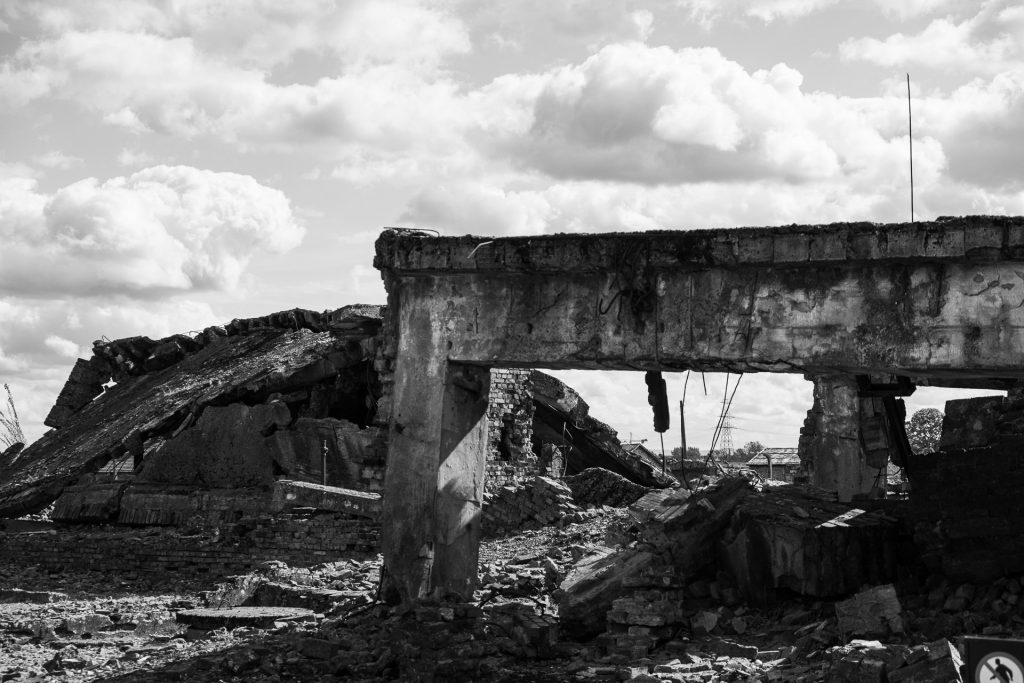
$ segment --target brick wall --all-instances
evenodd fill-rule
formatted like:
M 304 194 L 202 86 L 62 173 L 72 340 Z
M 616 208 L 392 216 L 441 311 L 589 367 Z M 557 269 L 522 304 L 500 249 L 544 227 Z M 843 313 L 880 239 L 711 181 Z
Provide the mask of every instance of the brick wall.
M 174 529 L 149 528 L 140 530 L 112 527 L 58 529 L 54 532 L 0 533 L 0 575 L 4 566 L 38 566 L 48 571 L 101 571 L 114 577 L 133 578 L 144 577 L 185 579 L 226 576 L 249 571 L 264 561 L 281 560 L 292 566 L 310 566 L 360 554 L 377 552 L 379 544 L 379 523 L 340 514 L 318 514 L 310 516 L 293 515 L 274 518 L 248 518 L 237 523 L 187 533 Z
M 488 414 L 488 449 L 485 484 L 486 491 L 495 491 L 504 486 L 520 484 L 541 473 L 540 465 L 532 449 L 534 406 L 529 384 L 530 370 L 493 368 L 490 374 L 490 388 Z

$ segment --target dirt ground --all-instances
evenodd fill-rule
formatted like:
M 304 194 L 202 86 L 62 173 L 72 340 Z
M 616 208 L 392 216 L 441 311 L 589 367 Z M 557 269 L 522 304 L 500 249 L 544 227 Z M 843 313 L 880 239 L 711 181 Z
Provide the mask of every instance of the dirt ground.
M 481 551 L 481 586 L 474 603 L 426 603 L 410 610 L 376 603 L 380 556 L 346 559 L 308 569 L 290 568 L 275 562 L 260 570 L 264 579 L 301 591 L 343 591 L 345 604 L 261 625 L 195 627 L 181 623 L 180 615 L 208 603 L 223 586 L 182 582 L 169 575 L 163 585 L 135 585 L 96 574 L 43 574 L 31 568 L 0 568 L 0 681 L 264 681 L 550 681 L 583 680 L 694 681 L 819 681 L 860 679 L 835 677 L 841 661 L 900 656 L 903 666 L 932 639 L 972 632 L 1007 635 L 1024 633 L 1024 620 L 1015 609 L 1021 583 L 1009 579 L 995 591 L 934 581 L 928 586 L 901 586 L 906 629 L 885 644 L 847 638 L 837 631 L 834 603 L 797 598 L 763 609 L 707 597 L 686 606 L 691 621 L 715 617 L 707 632 L 684 626 L 658 650 L 641 658 L 609 653 L 593 642 L 576 643 L 557 636 L 557 608 L 553 593 L 576 561 L 600 543 L 629 541 L 629 520 L 623 510 L 608 510 L 594 519 L 560 528 L 551 527 L 484 542 Z M 996 614 L 986 600 L 1001 601 Z

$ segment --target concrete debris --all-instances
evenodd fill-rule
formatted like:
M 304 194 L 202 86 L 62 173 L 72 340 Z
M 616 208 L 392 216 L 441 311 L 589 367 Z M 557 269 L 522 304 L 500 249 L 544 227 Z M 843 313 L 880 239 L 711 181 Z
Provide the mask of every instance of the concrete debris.
M 2 576 L 25 591 L 52 593 L 51 602 L 8 605 L 0 613 L 0 674 L 20 683 L 60 674 L 65 681 L 175 679 L 206 683 L 233 678 L 252 680 L 511 680 L 764 681 L 819 683 L 823 681 L 958 681 L 960 633 L 1024 634 L 1020 577 L 1003 579 L 990 585 L 954 584 L 937 577 L 920 584 L 909 582 L 863 590 L 861 600 L 895 591 L 905 628 L 883 640 L 847 639 L 835 601 L 780 595 L 770 608 L 746 604 L 723 571 L 684 576 L 654 553 L 628 572 L 614 561 L 640 554 L 636 548 L 595 552 L 612 521 L 631 521 L 627 512 L 618 508 L 586 522 L 541 529 L 485 542 L 481 554 L 482 587 L 472 602 L 427 601 L 392 609 L 374 601 L 381 559 L 341 560 L 307 568 L 269 561 L 214 588 L 200 580 L 190 584 L 112 583 L 109 575 L 81 573 L 61 575 L 30 570 Z M 605 609 L 591 616 L 605 632 L 594 638 L 580 633 L 556 588 L 563 577 L 602 558 L 619 570 L 600 577 L 606 586 L 619 579 L 613 598 L 597 597 Z M 194 621 L 190 614 L 270 613 L 303 613 L 305 621 L 261 618 L 244 625 Z M 137 596 L 139 586 L 152 596 Z
M 695 575 L 715 561 L 715 548 L 718 540 L 732 519 L 733 512 L 740 503 L 754 491 L 750 482 L 742 476 L 723 477 L 714 485 L 688 498 L 683 502 L 674 502 L 672 497 L 667 497 L 641 530 L 641 538 L 666 553 L 674 567 L 685 576 Z
M 847 645 L 830 648 L 826 654 L 829 664 L 829 679 L 842 683 L 962 683 L 963 679 L 961 675 L 962 658 L 957 648 L 946 639 L 940 640 L 911 647 L 900 644 L 883 644 L 878 641 L 853 640 Z
M 105 468 L 108 477 L 136 473 L 139 483 L 217 487 L 239 487 L 269 484 L 282 473 L 296 479 L 338 486 L 367 488 L 373 477 L 362 476 L 368 465 L 383 469 L 382 429 L 373 423 L 376 404 L 365 397 L 382 395 L 375 366 L 381 325 L 381 307 L 353 306 L 326 313 L 294 310 L 206 329 L 195 336 L 177 335 L 156 341 L 141 337 L 95 343 L 91 360 L 79 360 L 46 423 L 57 428 L 26 448 L 0 480 L 0 515 L 15 516 L 43 508 L 79 476 Z M 86 500 L 61 507 L 66 519 L 78 507 L 88 519 L 109 516 L 109 503 Z M 356 430 L 371 430 L 354 441 L 346 436 Z
M 846 595 L 865 584 L 876 584 L 893 580 L 896 575 L 898 542 L 896 520 L 880 512 L 868 511 L 834 501 L 834 496 L 808 488 L 791 486 L 771 486 L 740 501 L 723 540 L 726 568 L 749 599 L 762 601 L 771 599 L 777 589 L 785 589 L 812 596 L 831 597 Z
M 598 548 L 591 554 L 581 559 L 562 583 L 558 606 L 563 630 L 572 637 L 586 637 L 596 635 L 605 629 L 606 617 L 616 599 L 630 594 L 633 590 L 630 579 L 639 579 L 645 569 L 657 560 L 657 556 L 652 553 L 632 549 L 617 553 L 609 548 Z
M 591 467 L 601 467 L 645 487 L 665 487 L 675 484 L 675 479 L 669 474 L 661 474 L 661 464 L 623 447 L 614 429 L 590 416 L 588 404 L 572 389 L 554 377 L 534 370 L 529 376 L 535 405 L 534 439 L 540 443 L 567 444 L 565 475 L 575 475 Z
M 866 588 L 847 600 L 836 602 L 836 614 L 840 631 L 844 634 L 886 638 L 903 632 L 902 610 L 894 585 L 888 585 Z
M 63 628 L 74 635 L 80 637 L 86 634 L 95 635 L 99 635 L 100 631 L 108 629 L 112 629 L 114 625 L 109 616 L 101 614 L 74 615 L 65 620 Z
M 602 506 L 625 507 L 633 504 L 652 489 L 634 483 L 625 477 L 600 467 L 589 467 L 578 474 L 561 478 L 571 491 L 574 502 L 581 506 Z
M 597 643 L 609 653 L 626 655 L 633 659 L 647 657 L 659 644 L 663 644 L 681 631 L 680 627 L 685 621 L 683 606 L 683 592 L 680 587 L 670 591 L 663 587 L 648 590 L 635 590 L 626 596 L 613 600 L 611 608 L 607 614 L 607 631 L 597 638 Z

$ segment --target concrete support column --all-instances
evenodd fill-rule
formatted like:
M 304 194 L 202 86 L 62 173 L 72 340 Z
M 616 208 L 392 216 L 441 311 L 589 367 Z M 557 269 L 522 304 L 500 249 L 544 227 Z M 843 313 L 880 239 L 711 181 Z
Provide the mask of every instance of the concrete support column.
M 383 501 L 382 549 L 384 558 L 384 598 L 393 603 L 454 594 L 469 600 L 477 581 L 479 534 L 487 444 L 487 418 L 489 371 L 486 367 L 450 364 L 444 357 L 445 342 L 427 310 L 404 310 L 394 375 L 393 408 Z
M 800 439 L 799 452 L 801 460 L 807 464 L 811 483 L 826 490 L 837 492 L 840 501 L 849 502 L 855 494 L 870 492 L 878 471 L 867 464 L 861 441 L 861 405 L 856 378 L 851 375 L 827 375 L 810 377 L 814 384 L 814 405 L 808 413 L 804 434 Z

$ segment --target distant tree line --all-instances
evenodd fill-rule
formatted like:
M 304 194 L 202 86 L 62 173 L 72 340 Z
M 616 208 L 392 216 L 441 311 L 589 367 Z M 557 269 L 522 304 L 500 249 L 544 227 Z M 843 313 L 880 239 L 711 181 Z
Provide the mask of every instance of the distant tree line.
M 763 451 L 765 447 L 759 442 L 755 441 L 751 441 L 746 443 L 743 447 L 736 449 L 730 454 L 727 455 L 718 450 L 715 451 L 715 456 L 718 460 L 727 462 L 742 463 L 747 461 L 752 457 Z M 696 459 L 703 458 L 706 456 L 696 447 L 691 446 L 687 448 L 686 458 L 691 459 Z M 682 451 L 681 447 L 677 447 L 673 449 L 671 454 L 673 458 L 678 459 Z

